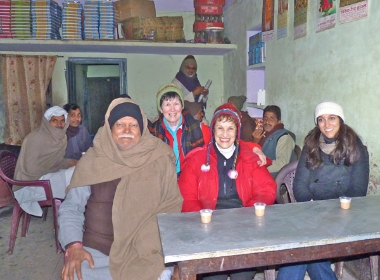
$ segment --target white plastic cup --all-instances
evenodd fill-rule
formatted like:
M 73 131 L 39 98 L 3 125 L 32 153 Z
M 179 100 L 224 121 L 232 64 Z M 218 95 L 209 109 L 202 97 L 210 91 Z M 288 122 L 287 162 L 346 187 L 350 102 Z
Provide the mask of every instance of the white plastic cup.
M 202 223 L 203 223 L 207 224 L 211 222 L 212 216 L 212 212 L 214 212 L 210 209 L 203 209 L 201 210 L 200 211 L 201 219 Z
M 343 196 L 339 198 L 340 200 L 340 204 L 341 208 L 346 210 L 350 208 L 351 199 L 352 198 Z
M 255 210 L 255 215 L 258 216 L 264 216 L 265 212 L 265 210 L 266 204 L 261 202 L 258 202 L 254 204 Z

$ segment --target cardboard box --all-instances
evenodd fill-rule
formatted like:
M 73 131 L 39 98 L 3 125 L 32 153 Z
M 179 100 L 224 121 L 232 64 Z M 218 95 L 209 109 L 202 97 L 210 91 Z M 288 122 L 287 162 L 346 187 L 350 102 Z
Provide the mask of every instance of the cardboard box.
M 156 17 L 156 13 L 154 1 L 144 0 L 120 0 L 114 3 L 115 13 L 116 14 L 117 14 L 118 19 L 120 22 L 130 18 L 139 16 L 140 17 L 148 18 L 152 18 Z
M 166 41 L 174 41 L 179 40 L 184 38 L 183 25 L 183 20 L 182 16 L 176 17 L 169 17 L 168 16 L 164 17 L 146 18 L 140 17 L 135 17 L 126 19 L 122 22 L 123 38 L 130 40 L 143 40 Z

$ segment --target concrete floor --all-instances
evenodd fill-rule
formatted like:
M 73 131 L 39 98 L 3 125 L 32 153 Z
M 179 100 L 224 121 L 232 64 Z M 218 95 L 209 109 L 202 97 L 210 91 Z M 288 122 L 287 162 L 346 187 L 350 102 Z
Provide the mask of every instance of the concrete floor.
M 49 208 L 47 220 L 43 223 L 42 218 L 34 217 L 31 218 L 28 234 L 25 238 L 21 238 L 21 223 L 20 223 L 18 235 L 15 245 L 13 255 L 7 254 L 9 239 L 12 211 L 14 207 L 5 207 L 0 209 L 0 279 L 5 280 L 46 280 L 61 279 L 61 272 L 63 265 L 63 254 L 57 254 L 55 247 L 52 212 Z
M 20 223 L 18 237 L 16 241 L 12 256 L 7 253 L 8 248 L 11 220 L 13 206 L 7 207 L 0 208 L 0 280 L 56 280 L 61 279 L 61 272 L 63 265 L 63 254 L 57 254 L 55 246 L 54 237 L 52 213 L 51 209 L 49 209 L 47 220 L 44 223 L 41 218 L 36 217 L 32 217 L 27 237 L 21 239 L 21 225 Z M 342 280 L 357 280 L 346 271 L 344 271 Z M 254 280 L 264 280 L 264 273 L 257 273 Z M 305 280 L 309 279 L 306 275 Z

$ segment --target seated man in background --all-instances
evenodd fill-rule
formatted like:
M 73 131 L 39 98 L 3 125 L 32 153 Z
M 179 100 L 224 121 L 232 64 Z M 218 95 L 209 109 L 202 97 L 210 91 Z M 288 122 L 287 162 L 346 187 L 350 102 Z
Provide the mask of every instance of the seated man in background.
M 281 109 L 275 105 L 270 105 L 265 107 L 263 114 L 263 129 L 258 129 L 254 131 L 252 135 L 256 143 L 260 144 L 265 155 L 271 159 L 272 159 L 272 164 L 267 167 L 273 178 L 275 178 L 280 169 L 291 161 L 295 159 L 294 149 L 295 145 L 295 139 L 292 138 L 292 133 L 284 128 L 284 125 L 281 120 Z
M 72 103 L 70 104 L 66 104 L 62 107 L 68 112 L 69 126 L 66 132 L 68 142 L 65 155 L 65 158 L 79 160 L 82 156 L 82 154 L 86 152 L 88 148 L 92 146 L 92 142 L 88 131 L 86 127 L 81 124 L 82 118 L 82 113 L 80 107 L 76 104 Z
M 246 96 L 240 95 L 242 96 L 230 96 L 228 99 L 228 103 L 232 104 L 233 105 L 238 109 L 241 114 L 242 118 L 241 125 L 241 140 L 245 141 L 246 142 L 254 142 L 254 139 L 252 135 L 256 128 L 256 124 L 255 120 L 251 117 L 249 115 L 246 111 L 242 111 L 242 108 L 246 100 Z
M 64 158 L 67 144 L 66 130 L 69 125 L 67 121 L 67 112 L 62 108 L 58 106 L 53 106 L 46 111 L 42 119 L 41 125 L 26 136 L 23 142 L 16 166 L 14 178 L 17 180 L 50 180 L 53 197 L 63 199 L 65 196 L 65 188 L 69 183 L 77 160 Z M 15 193 L 14 194 L 22 209 L 28 213 L 37 216 L 42 216 L 42 210 L 37 202 L 46 199 L 45 193 L 42 187 L 35 187 L 21 188 L 14 186 Z
M 200 83 L 197 76 L 197 63 L 193 55 L 186 56 L 181 65 L 179 71 L 171 82 L 181 89 L 182 93 L 183 91 L 184 100 L 187 100 L 191 102 L 196 102 L 202 105 L 203 108 L 205 108 L 208 97 L 207 96 L 209 92 L 207 88 L 206 90 Z
M 193 117 L 195 119 L 199 121 L 208 126 L 208 122 L 204 115 L 204 111 L 202 107 L 199 103 L 195 102 L 190 102 L 186 100 L 184 102 L 184 109 L 186 109 Z
M 147 119 L 140 107 L 128 98 L 119 98 L 112 101 L 105 115 L 105 124 L 98 131 L 94 140 L 94 144 L 79 161 L 71 182 L 67 189 L 67 195 L 59 210 L 59 239 L 62 246 L 66 251 L 62 279 L 74 279 L 74 275 L 83 280 L 105 280 L 109 279 L 122 280 L 126 279 L 131 280 L 152 279 L 171 280 L 171 269 L 165 269 L 156 216 L 160 213 L 181 212 L 182 199 L 177 182 L 174 154 L 170 147 L 161 140 L 151 135 L 147 127 Z

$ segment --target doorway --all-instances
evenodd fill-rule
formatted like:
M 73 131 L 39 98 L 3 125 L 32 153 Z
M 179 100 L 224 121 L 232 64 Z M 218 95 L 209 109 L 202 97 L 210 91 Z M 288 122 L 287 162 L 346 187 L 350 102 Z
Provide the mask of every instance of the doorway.
M 82 124 L 88 129 L 91 136 L 95 135 L 99 127 L 103 125 L 105 114 L 111 101 L 122 94 L 127 94 L 127 75 L 126 71 L 127 59 L 97 58 L 68 58 L 66 64 L 67 68 L 66 73 L 66 77 L 68 89 L 68 102 L 78 104 L 82 111 Z

